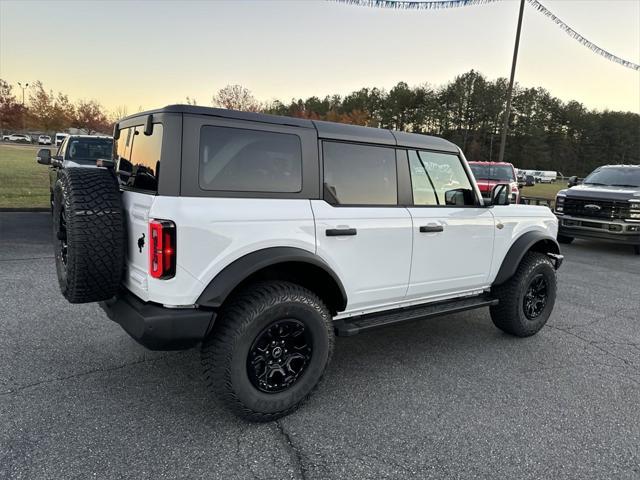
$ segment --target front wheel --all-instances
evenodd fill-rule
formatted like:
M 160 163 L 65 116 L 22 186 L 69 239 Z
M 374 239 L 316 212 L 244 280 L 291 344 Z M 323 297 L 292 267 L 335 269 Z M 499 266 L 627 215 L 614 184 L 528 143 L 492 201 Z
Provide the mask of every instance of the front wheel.
M 493 288 L 493 294 L 500 300 L 497 305 L 490 307 L 491 318 L 496 327 L 507 333 L 520 337 L 527 337 L 535 334 L 545 325 L 553 309 L 555 302 L 557 286 L 555 271 L 550 259 L 544 253 L 530 252 L 525 255 L 513 277 L 503 284 Z
M 322 301 L 312 292 L 296 284 L 279 281 L 257 283 L 249 286 L 229 301 L 223 308 L 210 336 L 204 342 L 202 348 L 202 363 L 210 389 L 237 415 L 251 421 L 270 421 L 291 413 L 307 400 L 320 381 L 332 356 L 334 337 L 331 315 Z

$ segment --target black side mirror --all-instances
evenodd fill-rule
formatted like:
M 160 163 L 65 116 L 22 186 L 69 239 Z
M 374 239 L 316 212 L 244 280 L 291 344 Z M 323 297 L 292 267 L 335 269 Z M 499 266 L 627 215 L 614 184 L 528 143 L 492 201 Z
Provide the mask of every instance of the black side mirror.
M 37 153 L 37 163 L 45 165 L 50 165 L 51 163 L 51 151 L 48 149 L 40 149 Z
M 493 187 L 491 194 L 491 205 L 511 205 L 511 199 L 510 184 L 498 184 Z
M 578 177 L 576 176 L 570 176 L 568 182 L 568 187 L 572 187 L 578 185 Z
M 465 189 L 454 189 L 452 190 L 445 191 L 445 204 L 455 206 L 465 206 Z

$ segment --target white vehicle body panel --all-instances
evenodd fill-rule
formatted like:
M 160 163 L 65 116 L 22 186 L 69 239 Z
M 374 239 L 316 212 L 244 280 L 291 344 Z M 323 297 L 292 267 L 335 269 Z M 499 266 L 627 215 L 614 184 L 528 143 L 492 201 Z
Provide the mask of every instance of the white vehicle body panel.
M 529 232 L 539 232 L 548 237 L 555 239 L 557 235 L 558 227 L 557 219 L 551 210 L 545 206 L 523 205 L 511 205 L 509 206 L 495 206 L 491 209 L 497 223 L 502 224 L 504 228 L 495 230 L 494 250 L 491 271 L 489 277 L 490 284 L 495 279 L 502 263 L 509 249 L 518 238 Z
M 348 298 L 347 308 L 335 318 L 340 318 L 480 293 L 490 288 L 511 245 L 526 232 L 536 231 L 554 239 L 557 233 L 557 219 L 547 207 L 518 205 L 471 208 L 335 207 L 322 200 L 280 199 L 169 197 L 124 191 L 123 200 L 127 212 L 128 248 L 124 285 L 142 300 L 173 306 L 192 306 L 206 287 L 224 268 L 245 255 L 269 247 L 296 247 L 319 256 L 342 281 Z M 177 267 L 175 277 L 167 280 L 152 279 L 148 272 L 148 223 L 150 219 L 172 220 L 177 226 Z M 357 235 L 331 237 L 325 236 L 328 228 L 357 228 Z M 432 223 L 444 225 L 442 233 L 420 233 L 419 226 Z M 137 241 L 145 234 L 145 240 L 141 251 Z
M 311 200 L 316 223 L 317 253 L 334 271 L 342 281 L 348 296 L 348 303 L 345 313 L 360 311 L 364 308 L 378 307 L 402 301 L 405 296 L 410 274 L 412 243 L 412 222 L 408 211 L 402 207 L 335 207 L 322 200 Z M 330 237 L 326 235 L 326 229 L 355 228 L 358 235 Z
M 314 253 L 316 248 L 313 216 L 309 200 L 299 199 L 205 198 L 155 196 L 124 191 L 129 231 L 129 266 L 125 284 L 134 293 L 144 300 L 175 306 L 182 305 L 193 305 L 209 282 L 223 269 L 234 261 L 252 252 L 271 247 L 293 247 Z M 176 225 L 177 267 L 175 277 L 167 280 L 153 279 L 148 273 L 148 241 L 140 253 L 137 242 L 143 233 L 148 236 L 148 219 L 172 220 Z
M 465 290 L 485 287 L 487 283 L 492 260 L 495 224 L 491 209 L 485 207 L 473 208 L 438 207 L 408 207 L 413 220 L 413 257 L 410 282 L 407 294 L 407 300 L 422 298 L 440 297 Z M 420 232 L 420 226 L 437 226 L 442 228 L 441 232 L 426 233 Z

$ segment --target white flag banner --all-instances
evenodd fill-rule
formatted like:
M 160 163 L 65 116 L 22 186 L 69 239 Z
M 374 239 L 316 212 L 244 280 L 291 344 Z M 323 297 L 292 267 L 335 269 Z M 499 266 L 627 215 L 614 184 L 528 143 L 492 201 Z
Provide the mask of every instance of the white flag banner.
M 422 1 L 416 0 L 412 1 L 396 0 L 334 0 L 340 3 L 369 7 L 423 10 L 452 8 L 459 7 L 479 5 L 483 5 L 496 2 L 502 0 L 436 0 Z M 594 52 L 609 60 L 619 64 L 625 67 L 640 71 L 640 65 L 629 61 L 615 55 L 596 45 L 577 32 L 550 11 L 537 0 L 526 0 L 532 7 L 550 19 L 571 37 Z
M 535 9 L 550 19 L 555 23 L 570 36 L 591 50 L 609 60 L 629 68 L 636 70 L 640 70 L 640 65 L 621 58 L 601 48 L 582 36 L 551 12 L 539 2 L 536 0 L 527 0 Z

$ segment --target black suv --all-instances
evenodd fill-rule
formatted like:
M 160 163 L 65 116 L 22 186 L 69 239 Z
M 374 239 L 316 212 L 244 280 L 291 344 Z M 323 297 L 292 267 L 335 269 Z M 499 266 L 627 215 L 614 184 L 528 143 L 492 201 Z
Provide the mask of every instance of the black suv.
M 560 190 L 557 195 L 555 212 L 559 220 L 558 242 L 563 243 L 571 243 L 575 237 L 611 241 L 634 246 L 635 254 L 640 254 L 640 165 L 606 165 L 598 168 L 588 175 L 581 184 L 577 186 L 577 177 L 570 177 L 569 189 Z

